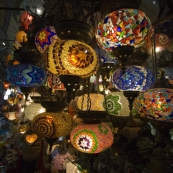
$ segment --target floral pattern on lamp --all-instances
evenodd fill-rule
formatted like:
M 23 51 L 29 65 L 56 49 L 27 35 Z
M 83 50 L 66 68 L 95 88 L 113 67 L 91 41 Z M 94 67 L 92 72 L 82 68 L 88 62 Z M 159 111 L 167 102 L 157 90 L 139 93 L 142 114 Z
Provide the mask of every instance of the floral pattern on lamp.
M 78 150 L 85 153 L 99 153 L 106 150 L 106 149 L 110 148 L 113 142 L 113 134 L 109 126 L 104 123 L 100 123 L 102 124 L 81 124 L 75 127 L 72 131 L 70 135 L 70 140 L 73 146 Z
M 6 70 L 6 77 L 9 82 L 16 86 L 23 87 L 38 87 L 42 85 L 46 82 L 46 74 L 45 70 L 37 66 L 26 64 L 17 64 L 19 65 L 15 65 L 9 66 Z
M 135 100 L 133 106 L 134 104 L 134 110 L 139 114 L 144 117 L 146 117 L 149 119 L 153 119 L 163 121 L 173 121 L 173 89 L 163 88 L 153 88 L 155 89 L 150 89 L 147 91 L 139 94 L 139 95 Z
M 145 14 L 145 13 L 139 10 L 135 9 L 120 9 L 111 13 L 110 13 L 103 18 L 99 23 L 96 30 L 96 38 L 99 46 L 104 49 L 108 51 L 109 51 L 113 48 L 125 45 L 133 46 L 137 48 L 138 47 L 142 46 L 151 30 L 152 26 L 150 20 Z
M 126 69 L 124 75 L 120 68 L 114 71 L 112 77 L 112 81 L 116 89 L 123 91 L 144 91 L 150 88 L 154 85 L 154 76 L 147 68 L 140 66 L 126 66 Z

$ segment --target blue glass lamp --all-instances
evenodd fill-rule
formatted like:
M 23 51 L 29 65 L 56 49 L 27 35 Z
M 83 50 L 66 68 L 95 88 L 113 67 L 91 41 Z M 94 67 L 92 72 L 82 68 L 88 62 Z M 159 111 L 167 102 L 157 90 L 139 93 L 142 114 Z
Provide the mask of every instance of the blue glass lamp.
M 112 77 L 112 81 L 116 89 L 123 91 L 144 91 L 148 89 L 154 85 L 154 76 L 147 68 L 140 66 L 126 66 L 126 69 L 124 73 L 123 72 L 121 68 L 118 69 L 114 71 Z
M 46 72 L 41 68 L 37 66 L 26 64 L 17 64 L 19 65 L 15 65 L 9 66 L 6 70 L 6 77 L 9 82 L 16 86 L 21 87 L 38 87 L 42 85 L 46 82 Z

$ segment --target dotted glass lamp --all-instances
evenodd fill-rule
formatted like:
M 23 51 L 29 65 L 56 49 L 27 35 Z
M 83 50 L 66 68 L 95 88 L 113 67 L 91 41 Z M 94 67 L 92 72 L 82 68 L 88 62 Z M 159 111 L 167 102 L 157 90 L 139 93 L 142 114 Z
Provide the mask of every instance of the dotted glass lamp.
M 105 109 L 109 112 L 107 113 L 114 116 L 121 116 L 125 117 L 130 115 L 129 104 L 129 103 L 127 99 L 123 94 L 123 92 L 111 92 L 110 94 L 106 95 L 106 104 L 104 104 Z
M 142 46 L 146 39 L 148 34 L 150 34 L 151 27 L 151 23 L 149 18 L 143 12 L 136 9 L 129 9 L 123 8 L 125 9 L 120 9 L 106 15 L 99 23 L 96 29 L 96 33 L 95 35 L 99 46 L 104 49 L 108 51 L 112 50 L 113 48 L 126 45 L 131 46 L 138 47 Z
M 50 138 L 56 138 L 68 135 L 72 129 L 72 119 L 70 115 L 66 113 L 62 112 L 46 112 L 38 114 L 37 114 L 32 121 L 32 127 L 34 131 L 38 136 Z
M 88 77 L 90 76 L 97 70 L 98 66 L 98 58 L 96 53 L 91 46 L 88 45 L 82 42 L 74 40 L 56 40 L 56 42 L 50 45 L 47 51 L 45 52 L 44 57 L 45 66 L 51 73 L 59 75 L 73 75 L 83 77 Z
M 141 66 L 126 66 L 126 69 L 124 73 L 122 71 L 120 68 L 114 71 L 112 77 L 112 81 L 116 89 L 117 88 L 118 90 L 129 91 L 144 91 L 150 88 L 154 85 L 154 75 L 148 69 Z
M 35 39 L 35 44 L 38 50 L 43 54 L 44 52 L 48 47 L 53 42 L 57 39 L 59 39 L 59 38 L 56 33 L 54 26 L 48 26 L 42 29 L 36 34 Z
M 78 150 L 85 153 L 91 153 L 89 154 L 99 153 L 106 150 L 107 149 L 112 146 L 113 140 L 113 135 L 111 129 L 106 124 L 102 123 L 100 124 L 81 124 L 75 127 L 72 131 L 70 135 L 70 140 L 73 146 Z
M 25 64 L 17 64 L 19 65 L 15 65 L 9 66 L 6 70 L 6 77 L 9 82 L 16 86 L 23 87 L 38 87 L 42 85 L 46 82 L 46 72 L 41 68 L 33 65 Z
M 146 117 L 149 119 L 151 119 L 163 121 L 169 121 L 173 122 L 173 89 L 163 88 L 153 88 L 155 89 L 150 89 L 147 91 L 139 94 L 139 96 L 135 99 L 134 104 L 134 110 L 136 110 L 138 114 L 139 114 L 144 117 Z

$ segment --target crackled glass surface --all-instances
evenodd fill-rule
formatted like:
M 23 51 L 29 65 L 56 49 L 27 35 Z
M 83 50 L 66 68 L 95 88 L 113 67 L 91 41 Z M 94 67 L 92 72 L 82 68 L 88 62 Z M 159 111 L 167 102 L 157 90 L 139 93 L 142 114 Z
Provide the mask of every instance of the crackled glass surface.
M 144 91 L 150 88 L 154 85 L 154 76 L 151 71 L 146 68 L 145 68 L 141 66 L 126 66 L 126 69 L 124 74 L 120 68 L 114 71 L 112 77 L 112 81 L 116 89 L 117 88 L 118 90 L 129 91 Z
M 163 121 L 169 121 L 173 122 L 173 89 L 163 88 L 153 88 L 155 89 L 150 89 L 147 91 L 139 94 L 139 96 L 135 99 L 134 104 L 134 110 L 138 112 L 137 113 L 148 118 L 149 119 L 153 119 Z
M 96 33 L 95 35 L 99 46 L 104 49 L 108 51 L 109 51 L 113 48 L 120 46 L 127 45 L 138 47 L 142 46 L 146 39 L 149 34 L 150 34 L 152 27 L 150 20 L 145 14 L 145 13 L 136 9 L 122 9 L 115 11 L 105 16 L 99 23 L 96 29 Z
M 42 85 L 46 82 L 46 74 L 45 70 L 37 66 L 26 64 L 17 64 L 19 65 L 15 65 L 9 66 L 6 70 L 6 77 L 9 82 L 16 86 L 23 87 L 38 87 Z
M 78 150 L 85 153 L 99 153 L 106 150 L 107 149 L 112 146 L 113 140 L 113 135 L 112 131 L 109 126 L 104 123 L 100 123 L 102 124 L 81 124 L 75 127 L 72 131 L 70 135 L 70 140 L 73 146 Z

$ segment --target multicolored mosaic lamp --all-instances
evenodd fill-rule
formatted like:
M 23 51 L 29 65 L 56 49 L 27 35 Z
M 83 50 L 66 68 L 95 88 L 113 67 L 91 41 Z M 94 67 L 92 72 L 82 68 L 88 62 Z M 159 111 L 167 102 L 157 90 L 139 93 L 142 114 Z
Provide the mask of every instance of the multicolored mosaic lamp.
M 158 120 L 163 121 L 169 121 L 173 122 L 173 89 L 165 88 L 153 88 L 155 89 L 150 89 L 147 91 L 139 94 L 139 96 L 135 99 L 134 104 L 134 108 L 141 116 L 146 117 L 150 119 Z
M 113 142 L 113 134 L 109 126 L 104 123 L 100 123 L 102 124 L 81 124 L 75 127 L 72 131 L 70 135 L 70 140 L 73 146 L 78 150 L 85 153 L 96 154 L 94 153 L 99 153 L 106 150 L 106 149 L 110 148 Z
M 42 85 L 46 82 L 46 72 L 41 68 L 33 65 L 25 64 L 17 64 L 19 65 L 14 65 L 7 67 L 6 72 L 6 77 L 9 82 L 16 86 L 23 87 L 38 87 Z
M 59 38 L 56 33 L 54 26 L 48 26 L 42 29 L 36 34 L 35 39 L 35 44 L 38 50 L 43 54 L 46 49 L 47 49 L 49 45 L 53 43 L 56 39 L 60 39 Z
M 126 66 L 126 69 L 124 75 L 120 68 L 114 71 L 113 75 L 112 76 L 112 81 L 116 89 L 117 88 L 118 90 L 129 91 L 144 91 L 150 88 L 154 85 L 154 75 L 148 69 L 141 66 Z

